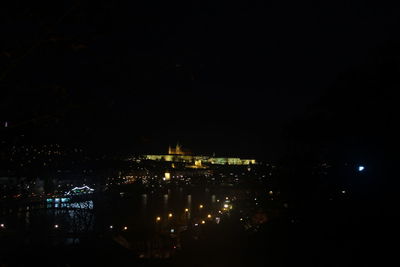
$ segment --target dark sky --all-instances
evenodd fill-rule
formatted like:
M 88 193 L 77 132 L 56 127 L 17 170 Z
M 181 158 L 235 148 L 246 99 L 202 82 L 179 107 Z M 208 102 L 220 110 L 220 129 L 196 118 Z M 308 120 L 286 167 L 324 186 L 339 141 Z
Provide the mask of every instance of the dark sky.
M 245 0 L 240 3 L 207 1 L 174 5 L 168 2 L 161 5 L 129 3 L 119 4 L 113 1 L 55 1 L 51 4 L 14 2 L 1 10 L 0 83 L 2 96 L 0 100 L 1 115 L 0 120 L 9 122 L 9 133 L 24 133 L 31 142 L 61 142 L 81 144 L 103 151 L 164 152 L 167 146 L 179 141 L 196 152 L 276 158 L 285 153 L 292 124 L 304 120 L 309 122 L 322 109 L 314 108 L 332 98 L 339 100 L 328 112 L 336 112 L 341 105 L 338 93 L 350 92 L 345 98 L 356 99 L 360 88 L 368 77 L 363 76 L 344 89 L 338 89 L 343 74 L 373 69 L 372 76 L 379 80 L 379 58 L 388 45 L 398 44 L 398 8 L 373 1 L 276 1 L 249 3 Z M 375 95 L 367 95 L 374 101 Z

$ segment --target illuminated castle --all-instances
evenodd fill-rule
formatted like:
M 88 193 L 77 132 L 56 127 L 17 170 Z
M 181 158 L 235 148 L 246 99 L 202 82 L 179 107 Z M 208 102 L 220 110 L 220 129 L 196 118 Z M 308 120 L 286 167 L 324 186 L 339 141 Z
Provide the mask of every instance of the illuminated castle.
M 175 148 L 173 148 L 170 146 L 169 145 L 168 154 L 171 155 L 191 155 L 191 152 L 187 150 L 186 151 L 182 149 L 181 145 L 178 142 Z
M 228 158 L 230 157 L 216 157 L 204 156 L 192 155 L 190 151 L 182 149 L 182 148 L 178 143 L 175 148 L 169 147 L 167 155 L 143 155 L 144 159 L 156 161 L 177 162 L 192 164 L 187 167 L 200 168 L 204 168 L 203 164 L 210 165 L 249 165 L 256 164 L 256 160 L 254 159 Z

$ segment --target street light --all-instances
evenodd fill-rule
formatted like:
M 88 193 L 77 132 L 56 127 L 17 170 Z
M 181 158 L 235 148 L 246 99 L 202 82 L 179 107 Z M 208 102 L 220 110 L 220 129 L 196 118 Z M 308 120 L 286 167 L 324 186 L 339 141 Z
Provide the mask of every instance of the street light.
M 57 223 L 55 226 L 54 224 L 54 228 L 57 228 L 55 229 L 59 228 L 59 226 Z
M 171 213 L 169 213 L 168 216 L 170 218 L 172 218 L 173 214 Z
M 161 219 L 161 217 L 156 217 L 156 221 L 159 222 Z
M 200 210 L 201 209 L 204 207 L 201 203 L 199 206 Z
M 185 212 L 188 212 L 190 210 L 187 208 L 186 207 Z
M 208 213 L 207 218 L 211 218 L 212 217 L 210 213 L 209 215 Z

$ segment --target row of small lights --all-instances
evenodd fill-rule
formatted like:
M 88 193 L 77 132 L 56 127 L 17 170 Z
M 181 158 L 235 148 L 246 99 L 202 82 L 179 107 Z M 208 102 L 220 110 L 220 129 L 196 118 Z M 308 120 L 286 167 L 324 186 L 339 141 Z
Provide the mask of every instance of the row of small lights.
M 170 213 L 168 214 L 168 218 L 172 218 L 174 214 Z M 156 221 L 158 222 L 161 221 L 161 217 L 156 217 Z M 211 219 L 213 215 L 209 214 L 208 213 L 207 218 Z M 1 223 L 3 224 L 0 224 L 0 228 L 5 228 L 5 224 Z M 56 224 L 54 226 L 55 229 L 58 229 L 60 225 Z M 128 230 L 128 228 L 129 227 L 125 226 L 124 225 L 123 230 Z M 111 226 L 108 227 L 111 229 L 113 229 L 114 228 L 112 224 Z M 186 207 L 185 212 L 189 212 L 189 208 L 188 210 Z M 201 208 L 203 208 L 203 205 L 198 206 Z M 203 219 L 202 224 L 205 224 L 205 222 Z
M 161 221 L 161 217 L 159 216 L 155 218 L 157 222 Z M 168 218 L 172 218 L 174 214 L 170 213 L 168 214 Z M 56 224 L 55 223 L 54 228 L 58 229 L 60 225 Z M 207 216 L 208 219 L 211 219 L 213 215 L 209 214 Z M 2 224 L 0 224 L 0 228 L 5 228 L 5 226 L 2 222 Z M 201 209 L 205 208 L 204 207 L 204 205 L 200 204 L 199 207 Z M 184 208 L 186 209 L 184 210 L 186 213 L 190 211 L 189 210 L 188 208 Z M 228 205 L 226 204 L 224 204 L 224 208 L 228 208 Z M 127 230 L 128 228 L 126 225 L 123 229 L 123 230 Z M 111 226 L 108 227 L 111 229 L 115 228 L 111 225 Z M 205 222 L 204 220 L 200 223 L 205 224 Z M 199 224 L 195 224 L 196 226 Z M 228 199 L 228 197 L 225 198 Z M 219 203 L 219 200 L 218 201 Z
M 2 229 L 6 228 L 5 224 L 3 223 L 2 223 L 0 224 L 0 228 L 4 228 Z M 58 223 L 57 225 L 56 223 L 54 226 L 55 229 L 58 229 L 59 227 Z
M 5 224 L 1 223 L 3 224 L 0 224 L 0 228 L 4 228 L 2 229 L 6 228 Z M 61 227 L 57 224 L 55 224 L 54 227 L 56 229 L 60 228 Z M 127 231 L 125 230 L 128 230 L 128 228 L 129 227 L 125 226 L 124 225 L 123 230 Z M 111 226 L 108 227 L 111 229 L 115 228 L 111 225 Z
M 161 221 L 161 217 L 157 216 L 159 217 L 156 217 L 156 221 L 158 222 Z M 172 218 L 174 214 L 170 213 L 168 214 L 168 218 Z M 1 223 L 3 224 L 0 224 L 0 228 L 5 228 L 5 224 Z M 207 216 L 208 219 L 211 219 L 213 215 L 209 214 Z M 55 229 L 58 229 L 60 225 L 56 224 L 54 226 Z M 128 230 L 128 228 L 129 227 L 125 226 L 124 225 L 123 230 Z M 203 221 L 202 219 L 201 224 L 205 224 L 206 223 L 204 219 Z M 114 226 L 112 225 L 109 226 L 110 229 L 114 229 Z M 186 209 L 185 208 L 185 212 L 187 212 L 190 210 Z M 195 225 L 196 226 L 198 226 L 197 222 Z

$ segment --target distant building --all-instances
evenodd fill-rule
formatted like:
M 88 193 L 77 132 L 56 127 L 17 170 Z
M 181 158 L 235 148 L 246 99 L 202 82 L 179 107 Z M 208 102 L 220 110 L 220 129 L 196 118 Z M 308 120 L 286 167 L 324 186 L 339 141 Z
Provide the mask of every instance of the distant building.
M 187 150 L 182 149 L 182 148 L 179 144 L 179 142 L 174 149 L 170 146 L 169 145 L 168 154 L 171 155 L 191 155 L 191 152 Z
M 248 165 L 256 164 L 256 159 L 247 159 L 224 157 L 197 156 L 191 154 L 188 150 L 184 151 L 178 143 L 175 148 L 169 147 L 167 155 L 143 155 L 144 159 L 149 160 L 157 161 L 178 162 L 192 164 L 187 167 L 196 168 L 204 168 L 204 165 Z

